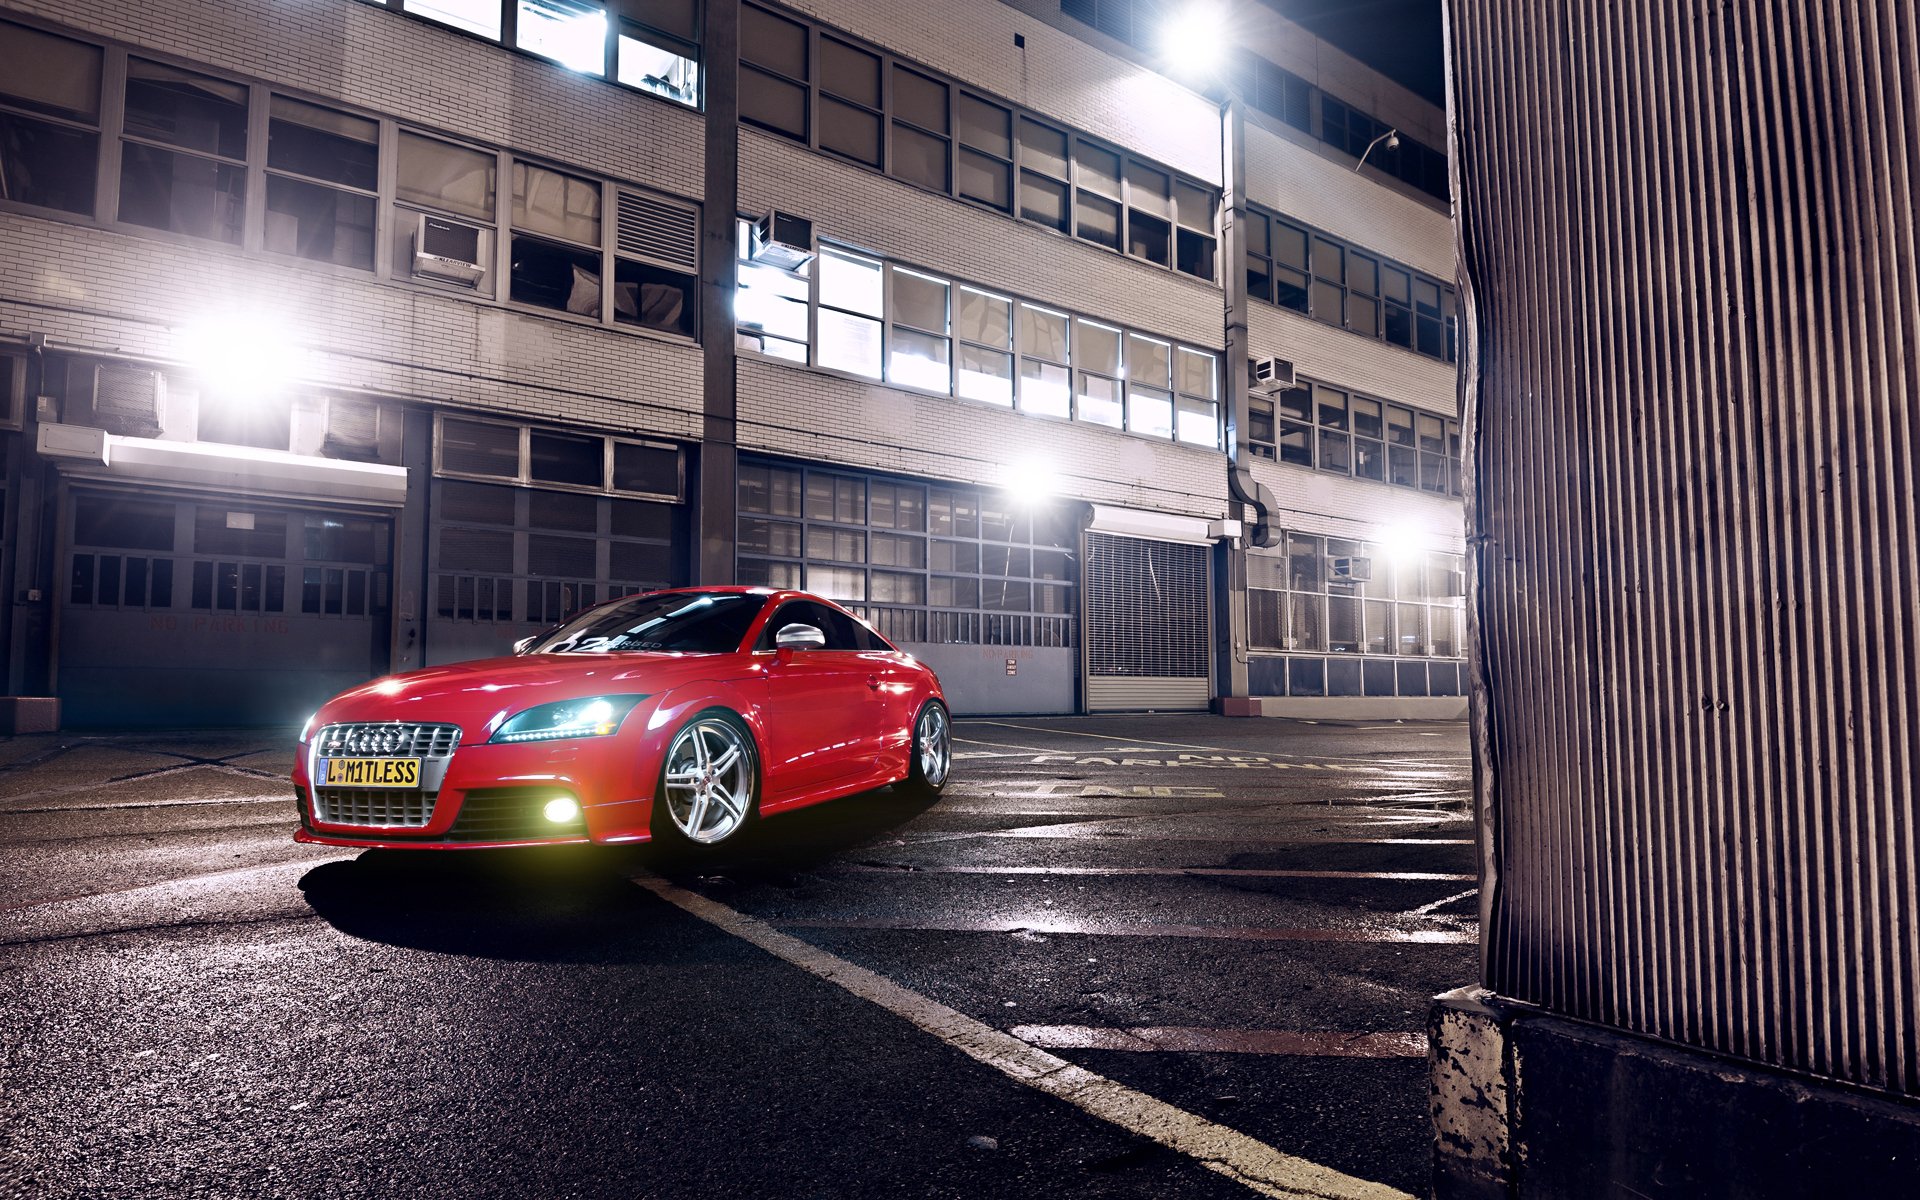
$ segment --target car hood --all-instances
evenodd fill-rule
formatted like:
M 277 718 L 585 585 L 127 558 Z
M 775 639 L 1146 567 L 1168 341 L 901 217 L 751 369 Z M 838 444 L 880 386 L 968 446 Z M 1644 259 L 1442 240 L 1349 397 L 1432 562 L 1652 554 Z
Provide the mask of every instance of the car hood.
M 653 696 L 687 682 L 731 675 L 737 670 L 737 656 L 651 653 L 512 656 L 463 662 L 386 676 L 335 696 L 316 713 L 315 726 L 344 722 L 405 721 L 458 723 L 465 739 L 473 739 L 501 717 L 534 705 L 600 695 L 645 693 Z

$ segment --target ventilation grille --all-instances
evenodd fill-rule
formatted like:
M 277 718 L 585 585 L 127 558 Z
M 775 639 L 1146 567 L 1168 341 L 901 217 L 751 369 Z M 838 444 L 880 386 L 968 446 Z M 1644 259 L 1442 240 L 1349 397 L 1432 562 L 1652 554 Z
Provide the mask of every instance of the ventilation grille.
M 618 217 L 617 248 L 620 253 L 639 257 L 690 272 L 696 271 L 698 262 L 698 214 L 690 208 L 637 193 L 622 191 L 618 193 Z
M 1088 672 L 1092 676 L 1208 679 L 1208 552 L 1205 546 L 1178 544 L 1089 532 L 1084 576 L 1087 610 Z

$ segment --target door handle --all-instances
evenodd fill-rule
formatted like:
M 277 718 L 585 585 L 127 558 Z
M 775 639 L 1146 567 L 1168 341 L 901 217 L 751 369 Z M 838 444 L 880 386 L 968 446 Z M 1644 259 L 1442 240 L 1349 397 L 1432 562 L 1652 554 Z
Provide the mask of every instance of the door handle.
M 880 687 L 881 681 L 879 676 L 875 675 L 870 675 L 865 682 L 870 689 L 876 690 Z

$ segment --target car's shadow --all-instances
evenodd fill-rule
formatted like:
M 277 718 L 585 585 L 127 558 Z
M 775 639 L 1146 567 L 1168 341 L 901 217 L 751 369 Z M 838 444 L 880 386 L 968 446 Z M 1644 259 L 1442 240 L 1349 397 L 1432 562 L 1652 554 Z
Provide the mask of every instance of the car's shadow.
M 893 836 L 894 832 L 932 804 L 880 789 L 764 820 L 722 847 L 674 850 L 652 846 L 563 846 L 461 851 L 367 850 L 352 859 L 326 862 L 305 873 L 298 884 L 315 913 L 345 934 L 374 942 L 470 956 L 528 961 L 664 962 L 701 952 L 685 939 L 660 939 L 651 932 L 662 911 L 660 902 L 631 881 L 635 875 L 649 872 L 686 883 L 721 874 L 738 883 L 790 880 Z

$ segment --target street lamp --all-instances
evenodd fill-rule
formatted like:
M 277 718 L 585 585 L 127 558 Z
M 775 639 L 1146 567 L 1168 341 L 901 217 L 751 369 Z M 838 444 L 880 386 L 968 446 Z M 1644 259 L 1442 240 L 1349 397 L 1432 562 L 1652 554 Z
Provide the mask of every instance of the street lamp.
M 1213 81 L 1220 75 L 1226 49 L 1232 42 L 1229 17 L 1223 5 L 1206 0 L 1198 1 L 1163 20 L 1159 39 L 1163 57 L 1172 73 L 1195 79 Z
M 176 345 L 179 356 L 187 362 L 208 392 L 223 395 L 243 395 L 261 398 L 279 395 L 305 374 L 305 352 L 296 345 L 285 326 L 269 314 L 236 311 L 205 316 L 177 330 Z
M 1356 164 L 1354 170 L 1359 171 L 1364 164 L 1370 152 L 1384 140 L 1389 151 L 1397 149 L 1400 143 L 1398 132 L 1396 127 L 1373 139 L 1365 149 Z

